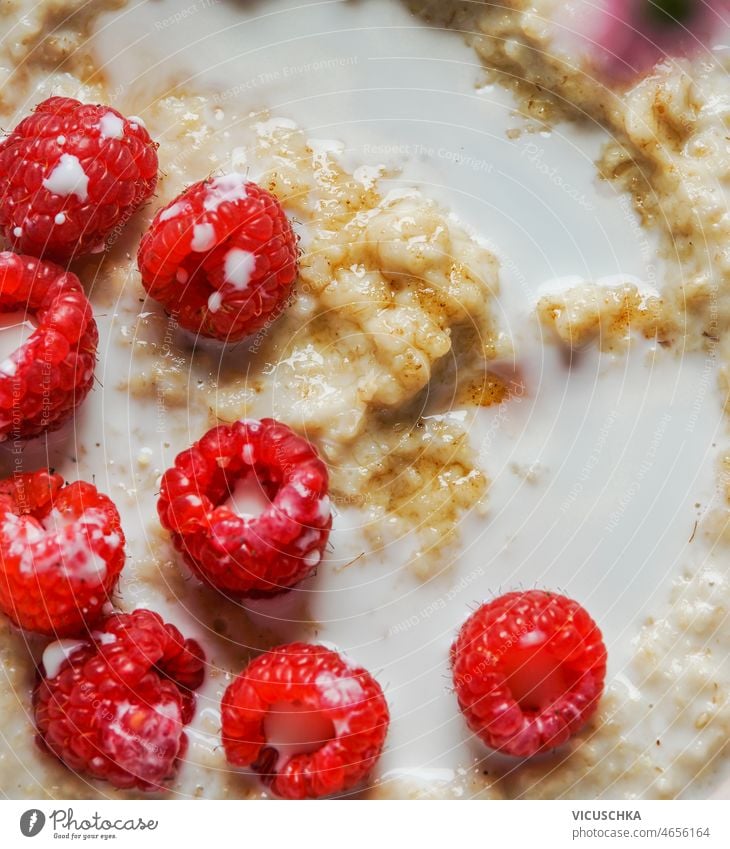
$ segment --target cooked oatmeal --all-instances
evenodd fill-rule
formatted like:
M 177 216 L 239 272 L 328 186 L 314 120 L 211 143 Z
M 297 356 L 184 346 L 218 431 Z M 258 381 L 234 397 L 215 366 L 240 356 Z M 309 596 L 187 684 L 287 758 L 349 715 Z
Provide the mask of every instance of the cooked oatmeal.
M 350 166 L 336 142 L 323 141 L 285 117 L 226 105 L 225 112 L 204 87 L 182 80 L 151 95 L 141 115 L 160 148 L 162 179 L 156 200 L 119 233 L 108 255 L 81 263 L 96 311 L 104 312 L 106 336 L 101 347 L 105 394 L 129 400 L 129 410 L 101 400 L 94 414 L 119 423 L 118 442 L 94 446 L 78 444 L 78 460 L 97 473 L 131 526 L 141 529 L 117 597 L 123 610 L 146 604 L 176 615 L 204 638 L 210 663 L 185 764 L 171 791 L 181 796 L 240 797 L 260 795 L 254 780 L 228 770 L 218 744 L 220 695 L 251 654 L 283 640 L 270 614 L 222 600 L 191 580 L 153 516 L 159 476 L 174 454 L 213 423 L 273 413 L 318 444 L 331 470 L 334 505 L 360 534 L 348 549 L 339 536 L 328 570 L 371 577 L 393 567 L 409 593 L 447 578 L 463 523 L 489 521 L 489 481 L 499 464 L 487 439 L 477 446 L 469 430 L 477 406 L 508 422 L 516 403 L 536 389 L 520 371 L 520 349 L 497 312 L 501 272 L 496 254 L 428 193 L 393 185 L 398 172 L 389 163 Z M 515 92 L 523 111 L 518 130 L 547 131 L 559 121 L 599 120 L 613 136 L 597 166 L 601 175 L 629 192 L 645 226 L 662 232 L 667 274 L 653 290 L 634 280 L 597 286 L 587 282 L 543 293 L 532 315 L 549 339 L 568 349 L 595 345 L 620 358 L 634 333 L 678 349 L 718 347 L 726 360 L 730 303 L 726 290 L 728 227 L 723 186 L 729 167 L 723 132 L 730 103 L 722 95 L 723 60 L 667 66 L 616 98 L 555 46 L 550 17 L 559 5 L 553 0 L 509 0 L 500 10 L 459 3 L 414 3 L 421 13 L 475 33 L 470 39 L 492 77 Z M 368 793 L 371 797 L 674 797 L 718 758 L 730 730 L 728 644 L 720 635 L 730 593 L 724 575 L 709 566 L 683 573 L 636 638 L 636 658 L 613 678 L 597 719 L 557 755 L 517 767 L 474 754 L 450 770 L 388 770 Z M 296 224 L 303 251 L 300 278 L 287 312 L 252 339 L 224 351 L 214 343 L 198 344 L 144 296 L 133 259 L 137 243 L 154 212 L 194 179 L 229 170 L 244 171 L 277 195 Z M 40 4 L 16 2 L 4 14 L 25 13 L 2 44 L 3 124 L 12 125 L 31 103 L 55 92 L 134 109 L 98 69 L 86 39 L 96 14 L 124 3 L 114 0 L 66 18 L 71 0 Z M 4 677 L 0 706 L 3 716 L 0 774 L 8 775 L 7 796 L 67 798 L 123 795 L 104 785 L 91 785 L 35 751 L 28 712 L 33 673 L 25 640 L 2 621 L 0 628 Z M 298 638 L 317 639 L 321 625 L 309 611 L 306 593 L 293 593 L 281 621 L 296 624 Z M 696 533 L 722 537 L 730 514 L 717 507 Z M 657 730 L 646 746 L 627 735 L 639 710 Z M 551 470 L 535 463 L 512 470 L 528 483 L 549 480 Z M 415 530 L 415 543 L 403 553 L 398 547 Z M 417 613 L 423 622 L 435 615 L 429 606 Z M 467 580 L 459 604 L 470 602 Z M 114 448 L 130 440 L 119 458 Z M 42 645 L 30 641 L 36 659 Z

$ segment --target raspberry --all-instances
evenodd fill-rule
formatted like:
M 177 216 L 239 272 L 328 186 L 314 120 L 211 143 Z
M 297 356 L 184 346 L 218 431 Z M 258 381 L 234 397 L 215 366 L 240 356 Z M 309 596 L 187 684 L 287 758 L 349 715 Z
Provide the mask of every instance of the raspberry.
M 0 314 L 22 309 L 26 318 L 38 324 L 34 331 L 18 349 L 0 363 L 0 441 L 8 439 L 26 439 L 58 428 L 69 418 L 91 389 L 97 349 L 98 333 L 91 307 L 76 276 L 51 263 L 8 252 L 0 252 Z
M 297 273 L 297 244 L 295 235 L 276 197 L 239 174 L 234 173 L 197 182 L 157 213 L 139 247 L 138 264 L 145 290 L 170 312 L 181 326 L 195 333 L 225 341 L 236 341 L 258 330 L 278 315 L 284 307 Z
M 279 797 L 291 799 L 319 798 L 352 790 L 365 780 L 381 754 L 389 723 L 388 707 L 379 684 L 365 669 L 353 665 L 336 652 L 319 645 L 293 643 L 269 651 L 252 661 L 227 689 L 222 700 L 222 739 L 228 762 L 237 767 L 252 767 Z
M 123 225 L 155 189 L 158 169 L 157 148 L 139 119 L 127 119 L 109 106 L 84 104 L 72 98 L 51 97 L 38 105 L 0 144 L 0 230 L 16 250 L 61 261 L 102 249 L 108 236 Z
M 111 783 L 116 787 L 160 790 L 164 781 L 173 776 L 179 759 L 184 755 L 188 741 L 182 727 L 192 720 L 195 704 L 193 691 L 201 685 L 204 675 L 204 653 L 196 642 L 183 637 L 174 626 L 164 623 L 159 614 L 141 608 L 129 614 L 112 614 L 88 640 L 53 642 L 44 652 L 40 679 L 35 688 L 33 700 L 39 745 L 60 759 L 68 768 Z
M 211 429 L 197 443 L 177 456 L 174 467 L 163 474 L 158 510 L 162 526 L 171 531 L 174 543 L 192 569 L 209 584 L 232 595 L 247 596 L 270 595 L 287 589 L 315 572 L 327 542 L 332 523 L 327 468 L 312 445 L 283 424 L 271 419 L 241 421 Z M 248 489 L 248 498 L 256 496 L 254 506 L 240 504 Z
M 64 487 L 63 477 L 46 470 L 18 475 L 0 482 L 0 609 L 17 625 L 29 631 L 63 635 L 80 633 L 101 614 L 103 605 L 116 584 L 124 563 L 124 538 L 115 504 L 91 484 L 79 481 Z
M 576 602 L 560 595 L 534 590 L 509 593 L 481 606 L 464 624 L 451 649 L 451 660 L 456 694 L 469 728 L 491 748 L 519 757 L 526 757 L 563 744 L 585 724 L 595 711 L 604 687 L 607 654 L 599 628 L 584 609 Z

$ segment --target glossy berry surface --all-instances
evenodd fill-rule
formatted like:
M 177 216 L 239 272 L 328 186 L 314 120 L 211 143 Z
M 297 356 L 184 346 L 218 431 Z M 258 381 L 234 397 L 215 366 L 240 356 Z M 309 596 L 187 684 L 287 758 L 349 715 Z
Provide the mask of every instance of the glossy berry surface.
M 177 456 L 174 466 L 163 474 L 158 509 L 161 524 L 172 533 L 173 542 L 195 572 L 210 585 L 234 596 L 270 595 L 287 589 L 314 573 L 322 557 L 332 525 L 327 469 L 314 447 L 287 426 L 272 419 L 241 421 L 211 429 L 193 446 Z M 251 513 L 236 503 L 236 494 L 243 486 L 258 500 Z
M 51 635 L 85 634 L 90 625 L 101 615 L 103 607 L 116 585 L 125 561 L 125 541 L 116 505 L 89 483 L 78 481 L 65 487 L 62 477 L 46 469 L 31 473 L 19 474 L 0 482 L 0 609 L 17 625 L 25 630 Z
M 379 684 L 366 670 L 353 664 L 331 649 L 318 645 L 291 643 L 264 653 L 250 663 L 228 688 L 222 701 L 222 738 L 227 759 L 231 765 L 253 768 L 277 796 L 290 799 L 310 799 L 342 794 L 357 788 L 368 776 L 382 752 L 389 724 L 388 707 Z
M 151 297 L 162 304 L 176 322 L 193 333 L 227 342 L 234 342 L 254 333 L 275 319 L 286 306 L 297 271 L 297 239 L 276 197 L 241 175 L 233 173 L 197 182 L 157 213 L 139 247 L 138 264 L 144 286 Z
M 194 690 L 201 686 L 204 676 L 204 654 L 196 641 L 184 638 L 176 627 L 165 623 L 157 613 L 141 609 L 128 614 L 114 614 L 106 618 L 88 639 L 51 644 L 44 652 L 40 679 L 34 691 L 34 710 L 39 745 L 57 757 L 70 769 L 87 777 L 109 781 L 114 787 L 158 791 L 173 777 L 186 749 L 187 739 L 183 729 L 191 720 L 195 707 Z
M 463 625 L 451 649 L 451 659 L 456 696 L 469 728 L 491 748 L 519 757 L 527 757 L 561 745 L 582 728 L 595 712 L 604 688 L 607 654 L 600 630 L 588 613 L 576 602 L 564 596 L 537 590 L 508 593 L 478 608 Z
M 110 106 L 83 103 L 69 97 L 51 97 L 42 102 L 6 136 L 0 145 L 0 231 L 14 250 L 62 262 L 93 252 L 104 251 L 106 241 L 116 237 L 132 215 L 155 191 L 158 172 L 157 147 L 138 117 L 129 119 Z
M 77 277 L 52 263 L 6 251 L 0 253 L 0 313 L 14 313 L 33 325 L 33 331 L 18 348 L 0 362 L 0 441 L 27 439 L 58 428 L 68 421 L 92 388 L 98 341 L 98 332 L 91 306 Z

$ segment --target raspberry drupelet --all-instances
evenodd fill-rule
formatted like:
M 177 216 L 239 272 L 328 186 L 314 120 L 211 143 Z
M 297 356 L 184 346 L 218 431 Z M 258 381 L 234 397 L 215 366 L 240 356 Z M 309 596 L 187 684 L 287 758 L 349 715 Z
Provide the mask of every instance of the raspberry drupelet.
M 193 570 L 207 583 L 232 596 L 265 596 L 286 590 L 313 573 L 321 559 L 332 525 L 327 468 L 312 445 L 283 424 L 269 419 L 241 421 L 211 429 L 189 449 L 177 455 L 174 466 L 163 474 L 158 509 L 161 525 L 172 532 L 173 543 Z
M 181 326 L 194 333 L 228 342 L 235 342 L 255 332 L 278 316 L 285 306 L 297 273 L 297 240 L 286 215 L 275 197 L 240 174 L 232 173 L 196 183 L 157 213 L 139 247 L 138 264 L 144 286 L 151 297 L 162 304 Z
M 183 637 L 176 627 L 164 623 L 159 614 L 141 608 L 131 613 L 110 614 L 87 639 L 57 641 L 45 649 L 33 700 L 39 746 L 57 757 L 70 769 L 96 779 L 107 780 L 116 787 L 156 791 L 164 789 L 164 782 L 172 778 L 186 749 L 187 739 L 183 729 L 194 716 L 196 690 L 204 679 L 204 654 L 197 642 Z
M 91 306 L 77 277 L 52 263 L 9 252 L 0 252 L 0 313 L 21 312 L 25 320 L 35 323 L 35 329 L 20 347 L 0 362 L 0 440 L 29 438 L 56 429 L 69 419 L 92 387 L 98 340 L 98 333 Z
M 82 634 L 99 616 L 117 582 L 125 561 L 125 540 L 115 504 L 91 484 L 79 481 L 64 487 L 63 477 L 46 470 L 19 474 L 0 482 L 0 609 L 17 625 L 25 630 L 52 635 Z
M 14 249 L 40 257 L 62 261 L 104 249 L 106 239 L 125 224 L 131 216 L 155 191 L 158 171 L 157 146 L 138 117 L 127 119 L 112 107 L 82 103 L 69 97 L 51 97 L 37 105 L 33 113 L 20 122 L 0 144 L 0 230 Z
M 455 692 L 469 728 L 491 748 L 518 757 L 527 757 L 561 745 L 582 728 L 595 712 L 604 688 L 607 654 L 598 626 L 578 603 L 564 596 L 537 590 L 509 593 L 479 607 L 463 625 L 451 649 L 451 659 Z
M 379 684 L 366 670 L 351 663 L 336 652 L 320 645 L 293 643 L 266 652 L 251 662 L 227 689 L 222 702 L 222 739 L 228 762 L 235 766 L 253 768 L 276 795 L 289 799 L 319 798 L 352 791 L 365 781 L 381 754 L 389 725 L 388 706 Z

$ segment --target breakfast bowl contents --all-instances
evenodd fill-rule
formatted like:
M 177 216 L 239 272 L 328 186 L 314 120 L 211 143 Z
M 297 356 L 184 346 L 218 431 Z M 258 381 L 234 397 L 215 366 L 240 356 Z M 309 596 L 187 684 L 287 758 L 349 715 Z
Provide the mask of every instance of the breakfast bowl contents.
M 162 526 L 172 531 L 174 544 L 197 574 L 214 587 L 234 595 L 253 596 L 280 593 L 313 574 L 322 558 L 332 524 L 327 469 L 313 446 L 285 425 L 271 419 L 241 421 L 211 429 L 191 448 L 177 456 L 174 467 L 163 474 L 158 510 Z
M 156 214 L 139 247 L 138 262 L 143 284 L 151 297 L 161 302 L 185 329 L 227 342 L 235 342 L 253 334 L 275 318 L 285 304 L 296 276 L 297 245 L 293 230 L 276 198 L 240 174 L 233 173 L 207 179 L 191 186 Z
M 383 0 L 328 4 L 268 0 L 269 15 L 226 0 L 180 15 L 174 0 L 135 5 L 13 1 L 23 12 L 23 37 L 0 40 L 0 111 L 7 131 L 0 145 L 0 438 L 0 715 L 0 790 L 12 798 L 482 798 L 672 798 L 725 792 L 730 645 L 724 623 L 730 592 L 722 561 L 730 512 L 726 425 L 730 314 L 727 295 L 727 49 L 720 43 L 630 58 L 604 23 L 615 4 L 576 4 L 584 17 L 568 28 L 555 0 L 508 0 L 500 4 Z
M 191 721 L 195 708 L 194 691 L 201 686 L 204 675 L 204 655 L 196 642 L 182 637 L 179 631 L 149 610 L 136 610 L 132 613 L 109 615 L 87 639 L 52 643 L 44 650 L 41 676 L 32 697 L 39 742 L 70 769 L 106 781 L 119 788 L 134 787 L 144 791 L 160 790 L 165 780 L 173 776 L 187 743 L 184 727 Z
M 3 250 L 0 254 L 0 310 L 8 322 L 24 331 L 17 348 L 14 344 L 0 365 L 0 440 L 27 439 L 58 428 L 68 421 L 89 392 L 93 382 L 98 339 L 98 332 L 92 309 L 77 276 L 52 263 Z
M 156 187 L 158 166 L 156 147 L 139 118 L 127 119 L 112 107 L 82 103 L 72 98 L 52 97 L 38 104 L 0 143 L 0 229 L 14 250 L 61 261 L 105 248 L 105 241 L 115 229 L 123 225 L 140 206 L 151 197 Z
M 492 748 L 517 757 L 526 757 L 560 746 L 584 726 L 595 712 L 604 687 L 607 654 L 599 629 L 583 608 L 575 602 L 560 595 L 534 590 L 509 593 L 481 606 L 465 623 L 451 649 L 455 691 L 462 711 L 471 729 Z
M 21 628 L 49 635 L 70 635 L 82 633 L 98 618 L 118 581 L 125 560 L 124 545 L 125 541 L 118 512 L 113 502 L 89 483 L 78 481 L 64 487 L 63 477 L 46 469 L 32 473 L 18 474 L 0 483 L 0 609 Z
M 379 684 L 367 671 L 324 646 L 295 643 L 276 648 L 258 657 L 239 675 L 226 691 L 222 705 L 222 737 L 228 763 L 236 766 L 253 767 L 278 796 L 290 799 L 316 798 L 340 794 L 356 789 L 367 777 L 380 756 L 387 733 L 389 718 L 388 707 Z

